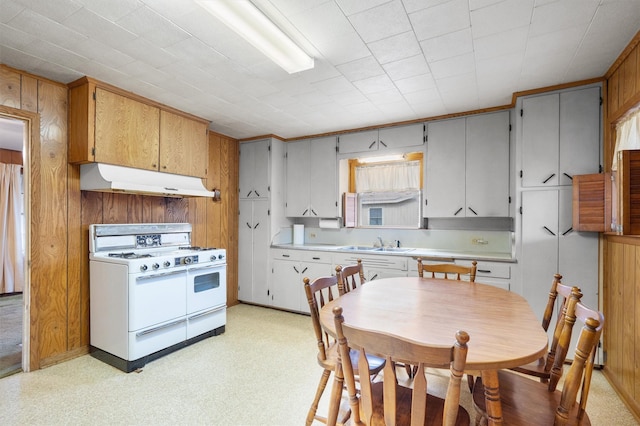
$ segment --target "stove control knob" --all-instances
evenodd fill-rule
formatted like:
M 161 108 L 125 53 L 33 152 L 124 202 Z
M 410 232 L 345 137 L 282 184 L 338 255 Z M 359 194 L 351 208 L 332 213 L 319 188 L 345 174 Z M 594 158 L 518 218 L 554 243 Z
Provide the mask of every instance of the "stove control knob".
M 164 267 L 168 267 L 172 264 L 168 261 L 165 261 L 163 264 Z
M 190 257 L 185 257 L 184 259 L 184 263 L 187 264 L 191 264 L 192 262 L 192 258 Z
M 148 268 L 149 267 L 145 264 L 144 264 L 140 266 L 140 270 L 143 272 L 147 270 Z
M 160 266 L 158 263 L 154 263 L 152 266 L 152 268 L 157 270 Z
M 222 260 L 222 258 L 223 260 L 225 256 L 223 254 L 219 254 L 218 257 L 218 259 Z

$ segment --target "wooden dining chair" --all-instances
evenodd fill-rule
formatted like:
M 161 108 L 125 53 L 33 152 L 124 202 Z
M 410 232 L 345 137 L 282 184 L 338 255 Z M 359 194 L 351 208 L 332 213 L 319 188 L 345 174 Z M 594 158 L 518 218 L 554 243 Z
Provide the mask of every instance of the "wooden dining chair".
M 337 306 L 333 309 L 336 332 L 339 344 L 339 364 L 334 377 L 336 389 L 341 386 L 345 380 L 351 408 L 351 424 L 372 426 L 381 425 L 426 425 L 439 424 L 452 426 L 457 425 L 468 425 L 470 421 L 469 413 L 459 404 L 461 380 L 466 363 L 469 335 L 463 331 L 457 331 L 454 344 L 447 347 L 423 345 L 393 335 L 351 327 L 344 319 L 342 307 Z M 360 391 L 356 389 L 354 370 L 354 361 L 350 354 L 350 348 L 357 350 L 359 354 L 355 362 L 358 369 L 362 371 L 369 368 L 367 354 L 373 353 L 383 356 L 386 362 L 382 375 L 383 381 L 371 381 L 360 379 Z M 428 387 L 425 371 L 426 367 L 439 368 L 447 368 L 451 371 L 445 400 L 427 393 Z M 418 366 L 418 372 L 413 383 L 413 389 L 399 385 L 397 379 L 395 365 L 396 360 L 408 361 Z
M 585 410 L 587 402 L 594 362 L 595 354 L 604 323 L 604 317 L 601 312 L 591 309 L 576 301 L 572 294 L 567 305 L 567 312 L 563 334 L 564 339 L 573 327 L 571 323 L 577 320 L 583 325 L 576 348 L 573 361 L 565 378 L 561 391 L 556 389 L 566 357 L 566 353 L 557 353 L 550 378 L 546 384 L 507 370 L 498 371 L 499 390 L 504 424 L 521 425 L 591 425 Z M 473 394 L 473 401 L 476 412 L 476 425 L 482 425 L 487 423 L 484 387 L 477 382 Z M 576 399 L 580 392 L 580 400 Z
M 558 348 L 558 344 L 568 344 L 568 342 L 560 342 L 560 338 L 565 322 L 567 303 L 573 292 L 578 300 L 582 297 L 582 293 L 578 287 L 565 285 L 561 283 L 562 275 L 555 274 L 549 293 L 548 301 L 543 315 L 542 324 L 543 329 L 547 332 L 553 317 L 553 313 L 557 311 L 556 321 L 553 336 L 546 356 L 541 358 L 537 361 L 521 366 L 512 368 L 512 370 L 525 374 L 539 378 L 541 382 L 546 383 L 550 377 L 552 368 Z M 559 308 L 560 309 L 556 309 L 556 301 L 559 294 L 563 298 Z
M 436 264 L 427 264 L 422 262 L 422 258 L 418 257 L 417 259 L 418 267 L 418 273 L 419 277 L 423 278 L 425 272 L 431 273 L 431 278 L 455 279 L 460 280 L 462 276 L 469 276 L 469 282 L 475 282 L 477 265 L 477 261 L 473 261 L 471 266 L 456 265 L 452 263 Z
M 304 287 L 308 302 L 318 350 L 317 361 L 323 370 L 315 395 L 307 416 L 306 425 L 311 425 L 315 419 L 326 424 L 328 418 L 317 414 L 318 405 L 326 386 L 331 373 L 335 372 L 338 359 L 338 346 L 336 340 L 330 337 L 321 327 L 319 315 L 320 309 L 327 303 L 339 297 L 338 286 L 342 276 L 338 275 L 318 278 L 312 281 L 308 277 L 303 278 Z M 378 374 L 384 366 L 384 360 L 378 357 L 371 357 L 368 373 L 373 375 Z M 345 411 L 340 420 L 341 425 L 348 419 L 350 412 Z
M 366 279 L 365 279 L 363 267 L 361 259 L 357 259 L 357 263 L 352 265 L 344 266 L 338 265 L 335 269 L 340 268 L 340 272 L 342 277 L 341 281 L 339 283 L 339 291 L 340 295 L 346 294 L 357 287 L 365 283 Z

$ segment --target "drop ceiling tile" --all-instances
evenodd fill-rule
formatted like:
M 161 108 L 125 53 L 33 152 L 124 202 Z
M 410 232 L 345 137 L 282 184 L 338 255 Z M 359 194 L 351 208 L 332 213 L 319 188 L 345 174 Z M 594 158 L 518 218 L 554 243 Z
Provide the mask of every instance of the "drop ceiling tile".
M 306 0 L 302 1 L 298 0 L 258 0 L 252 1 L 259 6 L 264 2 L 270 3 L 277 8 L 280 12 L 286 16 L 293 15 L 307 10 L 314 9 L 328 3 L 334 3 L 334 0 Z M 168 2 L 172 0 L 164 0 Z
M 376 76 L 353 82 L 356 87 L 364 94 L 366 95 L 382 91 L 395 89 L 395 86 L 385 73 L 382 75 Z
M 470 73 L 475 71 L 475 61 L 473 53 L 469 53 L 458 56 L 430 63 L 430 67 L 433 75 L 436 81 L 449 77 Z
M 44 32 L 52 35 L 46 40 L 53 44 L 63 47 L 72 47 L 88 39 L 86 36 L 63 25 L 58 22 L 47 18 L 28 9 L 25 9 L 8 22 L 8 25 L 32 35 L 37 36 Z
M 36 40 L 24 47 L 24 51 L 36 57 L 40 58 L 53 64 L 73 69 L 73 67 L 77 66 L 87 61 L 87 59 L 70 51 L 50 43 L 43 40 Z
M 158 68 L 162 67 L 177 61 L 177 58 L 167 51 L 160 48 L 154 45 L 150 42 L 140 37 L 121 46 L 119 50 L 128 55 L 134 57 L 146 62 L 151 65 Z
M 336 0 L 336 2 L 347 17 L 348 16 L 362 12 L 367 10 L 381 5 L 390 2 L 390 0 Z
M 393 103 L 404 102 L 404 99 L 401 93 L 395 87 L 392 89 L 386 90 L 368 94 L 366 97 L 373 103 L 378 106 L 384 104 Z
M 6 23 L 8 22 L 25 9 L 25 7 L 13 1 L 9 0 L 2 0 L 2 6 L 0 9 L 0 23 Z
M 598 0 L 564 0 L 541 5 L 536 5 L 533 10 L 533 14 L 531 22 L 530 36 L 534 37 L 540 35 L 548 33 L 552 33 L 566 29 L 568 27 L 579 27 L 586 31 L 594 16 L 600 1 Z
M 435 6 L 451 1 L 452 0 L 403 0 L 404 7 L 407 13 L 412 13 L 417 11 Z
M 140 0 L 111 0 L 107 1 L 101 0 L 72 0 L 94 13 L 99 15 L 110 21 L 114 22 L 144 5 Z M 156 0 L 151 0 L 152 3 L 162 3 Z M 183 8 L 188 7 L 188 5 L 184 5 Z
M 163 48 L 170 53 L 180 61 L 189 61 L 194 65 L 204 69 L 214 66 L 224 61 L 226 58 L 221 54 L 202 42 L 202 41 L 194 37 L 190 37 L 167 46 Z
M 408 14 L 414 30 L 419 41 L 436 37 L 470 27 L 470 22 L 468 4 L 466 0 L 453 0 Z
M 328 95 L 331 95 L 351 91 L 355 89 L 352 83 L 343 76 L 340 75 L 335 77 L 313 83 L 312 85 L 315 89 L 320 91 Z
M 140 7 L 115 22 L 117 24 L 137 35 L 143 36 L 157 46 L 161 47 L 165 47 L 190 37 L 188 33 L 151 9 L 146 7 Z
M 28 34 L 18 29 L 12 27 L 5 24 L 0 24 L 0 40 L 2 40 L 1 48 L 4 46 L 20 49 L 27 45 L 31 43 L 36 39 L 35 35 Z
M 472 52 L 475 51 L 470 28 L 465 29 L 421 41 L 420 45 L 428 62 L 432 62 Z
M 337 66 L 337 69 L 350 81 L 362 80 L 371 77 L 378 76 L 384 74 L 384 70 L 382 68 L 373 56 L 370 56 Z
M 474 38 L 484 37 L 492 34 L 501 33 L 518 27 L 527 26 L 531 23 L 533 12 L 534 0 L 506 0 L 501 2 L 482 8 L 471 11 L 471 22 Z
M 321 52 L 322 56 L 335 65 L 343 64 L 367 57 L 371 55 L 370 51 L 362 40 L 355 31 L 347 34 L 344 34 L 337 38 L 326 38 L 323 40 L 317 40 L 315 43 L 316 48 Z
M 105 44 L 114 48 L 124 47 L 136 39 L 136 35 L 113 23 L 85 9 L 81 9 L 76 12 L 64 20 L 62 23 L 75 31 L 83 34 L 88 37 L 102 42 Z
M 395 84 L 398 88 L 403 94 L 430 89 L 436 87 L 435 80 L 431 74 L 423 74 L 421 75 L 415 76 L 400 80 L 396 80 Z
M 525 26 L 505 31 L 505 32 L 494 34 L 474 39 L 473 43 L 476 61 L 485 60 L 510 54 L 524 51 L 526 47 L 529 30 L 529 26 Z
M 366 43 L 382 39 L 411 30 L 411 25 L 400 0 L 395 0 L 388 3 L 350 16 L 349 20 Z
M 380 64 L 383 64 L 414 56 L 422 52 L 414 33 L 411 31 L 408 32 L 389 37 L 378 41 L 369 43 L 368 46 L 374 56 Z
M 64 21 L 67 18 L 78 11 L 81 10 L 82 6 L 74 0 L 58 0 L 54 1 L 32 0 L 16 0 L 17 3 L 30 9 L 41 15 L 46 16 L 51 19 L 60 22 Z M 4 7 L 4 0 L 3 1 L 3 9 Z
M 421 54 L 404 59 L 384 64 L 383 67 L 386 72 L 393 81 L 397 80 L 423 74 L 429 74 L 430 70 L 424 57 L 424 55 Z
M 340 93 L 332 94 L 331 97 L 338 105 L 343 106 L 362 103 L 367 101 L 367 97 L 358 90 L 354 88 L 354 90 Z
M 487 7 L 503 1 L 505 0 L 469 0 L 469 7 L 471 11 Z M 536 0 L 536 4 L 540 4 L 540 0 Z M 552 1 L 558 1 L 556 0 L 549 0 Z

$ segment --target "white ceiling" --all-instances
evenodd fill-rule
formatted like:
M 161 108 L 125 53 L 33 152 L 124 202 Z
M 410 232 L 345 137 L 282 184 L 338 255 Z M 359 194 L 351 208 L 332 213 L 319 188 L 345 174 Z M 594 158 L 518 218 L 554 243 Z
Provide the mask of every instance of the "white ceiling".
M 86 75 L 210 120 L 212 130 L 240 139 L 268 133 L 290 138 L 423 118 L 508 104 L 514 92 L 602 76 L 640 28 L 640 0 L 255 0 L 264 7 L 278 9 L 298 33 L 300 45 L 315 58 L 315 69 L 289 75 L 190 0 L 0 0 L 0 62 L 65 84 Z

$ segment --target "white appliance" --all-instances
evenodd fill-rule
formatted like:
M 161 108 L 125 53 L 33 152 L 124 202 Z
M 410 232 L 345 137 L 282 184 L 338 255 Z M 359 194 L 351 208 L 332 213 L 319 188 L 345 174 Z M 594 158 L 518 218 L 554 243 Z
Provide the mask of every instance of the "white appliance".
M 225 249 L 194 247 L 190 246 L 192 226 L 186 222 L 163 224 L 95 224 L 89 226 L 90 270 L 90 343 L 92 356 L 126 372 L 141 368 L 148 362 L 192 343 L 224 332 L 226 323 L 226 253 Z

